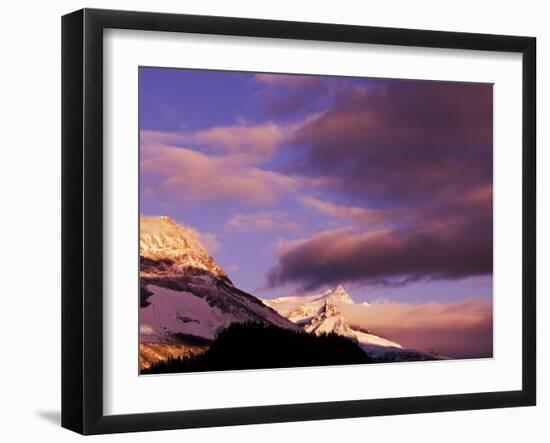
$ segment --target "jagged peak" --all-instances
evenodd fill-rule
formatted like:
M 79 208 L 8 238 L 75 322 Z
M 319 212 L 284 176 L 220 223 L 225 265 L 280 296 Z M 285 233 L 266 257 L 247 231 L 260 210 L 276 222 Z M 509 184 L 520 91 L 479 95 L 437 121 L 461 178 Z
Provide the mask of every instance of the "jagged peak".
M 354 304 L 354 301 L 344 287 L 340 284 L 334 289 L 326 292 L 325 295 L 326 298 L 336 302 L 340 302 L 345 303 Z
M 312 332 L 316 334 L 327 333 L 334 333 L 352 338 L 356 337 L 352 329 L 338 308 L 335 300 L 329 297 L 326 297 L 323 304 L 316 315 L 304 329 L 308 332 Z
M 329 298 L 326 298 L 321 308 L 319 309 L 318 316 L 326 317 L 330 317 L 334 316 L 341 315 L 341 313 L 334 301 Z

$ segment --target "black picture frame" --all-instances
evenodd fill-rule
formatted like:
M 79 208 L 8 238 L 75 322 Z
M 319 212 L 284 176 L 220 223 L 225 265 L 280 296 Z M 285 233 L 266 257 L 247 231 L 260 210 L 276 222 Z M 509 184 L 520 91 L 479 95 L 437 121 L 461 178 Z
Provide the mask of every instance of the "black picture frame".
M 205 16 L 85 9 L 63 16 L 62 21 L 62 426 L 83 434 L 93 434 L 311 420 L 536 405 L 536 38 L 526 37 L 402 29 Z M 102 335 L 103 197 L 103 30 L 107 28 L 306 40 L 509 52 L 522 54 L 523 77 L 522 118 L 523 187 L 522 278 L 522 389 L 516 391 L 475 393 L 297 404 L 289 404 L 122 415 L 105 415 L 103 411 L 103 340 Z

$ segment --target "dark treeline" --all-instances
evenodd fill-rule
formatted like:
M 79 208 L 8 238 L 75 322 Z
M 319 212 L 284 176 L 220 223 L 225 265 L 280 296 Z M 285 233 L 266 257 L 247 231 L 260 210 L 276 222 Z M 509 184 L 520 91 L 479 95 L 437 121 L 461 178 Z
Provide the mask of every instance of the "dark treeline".
M 219 333 L 216 339 L 206 353 L 191 358 L 176 358 L 163 362 L 141 371 L 142 374 L 174 373 L 250 369 L 260 369 L 372 363 L 373 361 L 356 343 L 349 339 L 335 334 L 328 334 L 318 336 L 300 331 L 294 331 L 256 323 L 234 324 Z

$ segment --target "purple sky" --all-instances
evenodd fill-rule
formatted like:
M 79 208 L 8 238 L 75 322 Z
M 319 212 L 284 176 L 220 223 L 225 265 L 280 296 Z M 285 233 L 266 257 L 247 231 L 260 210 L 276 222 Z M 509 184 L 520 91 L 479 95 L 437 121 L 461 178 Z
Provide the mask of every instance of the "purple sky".
M 262 298 L 311 293 L 342 283 L 357 301 L 388 299 L 401 302 L 456 301 L 475 298 L 492 299 L 492 85 L 482 84 L 243 73 L 155 68 L 140 68 L 141 187 L 139 196 L 143 215 L 169 215 L 182 224 L 194 227 L 201 233 L 204 242 L 238 287 Z

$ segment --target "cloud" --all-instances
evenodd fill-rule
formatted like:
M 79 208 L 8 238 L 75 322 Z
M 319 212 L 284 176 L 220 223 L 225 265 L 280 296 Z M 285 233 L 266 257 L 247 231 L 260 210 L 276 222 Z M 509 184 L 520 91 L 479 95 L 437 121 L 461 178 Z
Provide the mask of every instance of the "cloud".
M 354 282 L 389 285 L 399 285 L 414 281 L 424 280 L 455 279 L 492 273 L 492 231 L 486 227 L 484 232 L 476 221 L 452 218 L 447 221 L 440 219 L 428 224 L 406 228 L 384 229 L 368 232 L 358 232 L 350 228 L 344 228 L 322 232 L 305 239 L 284 243 L 279 248 L 278 263 L 268 271 L 268 283 L 272 288 L 290 283 L 301 285 L 305 289 L 314 289 L 326 285 L 334 285 L 344 282 Z
M 279 211 L 263 211 L 265 212 L 260 212 L 245 214 L 234 214 L 227 222 L 227 226 L 234 230 L 243 232 L 262 231 L 292 231 L 297 229 L 298 227 L 297 223 L 290 218 L 286 213 Z
M 299 180 L 276 172 L 262 169 L 242 162 L 238 156 L 210 156 L 191 149 L 149 143 L 141 146 L 141 173 L 148 185 L 141 191 L 149 197 L 157 197 L 161 195 L 183 203 L 228 200 L 235 200 L 243 203 L 257 205 L 267 205 L 276 201 L 284 194 L 296 190 L 299 185 Z
M 285 128 L 269 122 L 258 126 L 244 124 L 240 125 L 218 126 L 203 130 L 170 132 L 158 131 L 141 131 L 140 136 L 141 143 L 146 145 L 152 143 L 189 148 L 201 148 L 210 153 L 238 156 L 243 162 L 252 163 L 257 163 L 271 158 L 279 145 L 285 139 Z
M 493 357 L 493 304 L 483 300 L 475 299 L 451 303 L 437 303 L 413 304 L 389 302 L 367 306 L 361 305 L 342 305 L 340 309 L 350 324 L 395 341 L 406 347 L 413 347 L 429 351 L 434 350 L 441 355 L 457 358 L 482 358 Z
M 349 83 L 348 79 L 322 76 L 282 74 L 255 74 L 254 81 L 264 86 L 257 94 L 261 106 L 268 117 L 278 119 L 285 119 L 294 118 L 297 114 L 327 108 L 332 102 L 337 91 Z
M 293 221 L 282 217 L 273 205 L 299 192 L 298 202 L 321 215 L 341 220 L 343 228 L 318 233 L 302 240 L 284 243 L 279 249 L 278 261 L 268 273 L 271 287 L 292 283 L 310 288 L 343 282 L 356 282 L 395 285 L 417 280 L 453 279 L 492 274 L 492 86 L 484 84 L 368 79 L 360 82 L 347 79 L 310 76 L 259 74 L 252 80 L 262 87 L 257 93 L 271 113 L 267 122 L 253 125 L 246 122 L 200 130 L 171 132 L 145 131 L 141 132 L 141 153 L 142 195 L 160 205 L 168 201 L 179 204 L 217 202 L 262 207 L 259 213 L 236 213 L 226 224 L 233 229 L 247 232 L 295 229 Z M 277 116 L 295 120 L 281 123 Z
M 241 153 L 250 156 L 254 159 L 258 159 L 263 160 L 271 157 L 278 146 L 284 138 L 284 130 L 272 123 L 268 123 L 260 126 L 238 126 L 216 127 L 207 130 L 196 132 L 195 139 L 201 143 L 205 143 L 217 148 L 221 148 L 228 153 L 233 154 Z
M 492 85 L 391 80 L 387 81 L 375 80 L 368 85 L 342 89 L 331 108 L 297 128 L 291 140 L 300 155 L 296 168 L 301 174 L 332 177 L 329 198 L 300 197 L 302 204 L 329 216 L 341 218 L 355 227 L 322 232 L 297 242 L 290 242 L 280 249 L 278 263 L 268 272 L 268 282 L 272 287 L 292 283 L 310 288 L 347 282 L 394 285 L 420 280 L 455 279 L 492 273 Z M 345 205 L 330 201 L 335 198 L 350 203 Z
M 383 210 L 371 209 L 350 205 L 340 205 L 313 197 L 304 196 L 297 199 L 300 203 L 321 213 L 330 216 L 358 222 L 372 227 L 394 221 L 398 217 L 402 220 L 409 216 L 402 210 Z
M 270 122 L 259 125 L 249 125 L 245 122 L 239 125 L 219 126 L 197 131 L 158 131 L 144 130 L 140 132 L 141 169 L 143 178 L 142 195 L 150 198 L 168 197 L 181 203 L 232 200 L 239 201 L 245 204 L 263 206 L 275 203 L 284 195 L 296 191 L 300 188 L 309 189 L 327 185 L 330 177 L 314 176 L 305 177 L 288 171 L 278 172 L 261 166 L 276 153 L 280 146 L 292 133 L 315 117 L 310 114 L 300 121 L 285 125 L 277 125 Z
M 371 81 L 370 86 L 343 89 L 332 107 L 297 130 L 291 139 L 303 155 L 303 160 L 296 168 L 317 175 L 331 174 L 340 178 L 340 191 L 358 198 L 389 201 L 394 205 L 414 206 L 445 202 L 449 197 L 466 192 L 471 188 L 491 184 L 492 178 L 492 85 L 397 80 L 385 81 Z
M 474 210 L 479 209 L 489 216 L 492 211 L 493 189 L 492 183 L 469 189 L 460 196 L 457 203 L 467 209 L 469 208 Z

